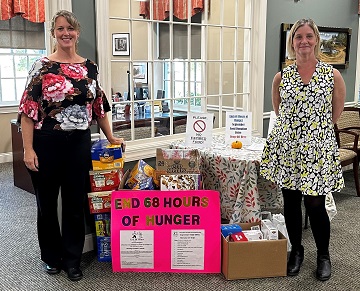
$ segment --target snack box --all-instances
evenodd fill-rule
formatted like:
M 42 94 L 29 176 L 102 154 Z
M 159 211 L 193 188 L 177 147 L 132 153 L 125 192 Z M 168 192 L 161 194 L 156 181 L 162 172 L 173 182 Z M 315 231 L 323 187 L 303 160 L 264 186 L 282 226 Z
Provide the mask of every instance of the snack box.
M 156 153 L 156 170 L 163 171 L 168 174 L 182 174 L 186 173 L 187 174 L 191 173 L 198 174 L 200 173 L 200 155 L 198 149 L 165 149 L 157 148 Z
M 231 242 L 222 235 L 222 273 L 227 280 L 241 279 L 286 276 L 287 262 L 287 240 L 279 231 L 278 236 L 278 240 L 244 241 L 240 243 L 238 242 Z M 261 224 L 258 222 L 254 223 L 239 223 L 243 231 L 250 230 L 252 226 Z
M 94 215 L 95 223 L 96 236 L 111 236 L 110 223 L 110 213 L 99 213 L 101 214 L 96 214 Z
M 113 191 L 103 191 L 101 192 L 92 192 L 88 193 L 88 200 L 90 211 L 90 213 L 94 214 L 99 213 L 103 213 L 110 212 L 111 210 L 111 192 Z
M 111 253 L 111 237 L 96 237 L 97 245 L 97 258 L 99 262 L 111 262 L 112 258 Z
M 119 187 L 123 174 L 123 169 L 110 169 L 108 170 L 103 170 L 91 171 L 89 172 L 90 180 L 91 192 L 106 191 L 117 190 Z
M 132 169 L 127 178 L 124 187 L 128 189 L 148 190 L 152 190 L 154 189 L 153 184 L 153 179 L 155 175 L 155 171 L 154 168 L 149 165 L 144 161 L 143 160 L 139 160 Z
M 168 175 L 161 175 L 160 182 L 160 190 L 173 190 L 171 191 L 178 190 L 200 190 L 201 188 L 201 175 L 199 174 L 176 174 L 172 175 L 166 174 Z
M 102 139 L 95 141 L 91 148 L 92 164 L 93 170 L 100 170 L 118 168 L 123 168 L 124 164 L 123 149 L 123 145 L 113 145 L 109 143 L 106 139 Z
M 224 224 L 226 225 L 221 225 L 221 232 L 224 237 L 228 237 L 227 236 L 235 233 L 243 231 L 239 224 Z

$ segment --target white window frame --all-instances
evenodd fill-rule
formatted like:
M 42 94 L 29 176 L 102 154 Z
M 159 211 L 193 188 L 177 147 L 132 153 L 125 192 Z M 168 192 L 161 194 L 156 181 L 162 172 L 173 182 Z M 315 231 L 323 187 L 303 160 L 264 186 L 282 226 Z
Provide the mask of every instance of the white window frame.
M 265 60 L 266 26 L 266 22 L 267 0 L 251 0 L 252 9 L 248 21 L 252 29 L 251 30 L 252 49 L 250 57 L 251 64 L 249 74 L 249 87 L 250 97 L 244 105 L 243 111 L 251 111 L 253 114 L 253 134 L 262 136 L 263 130 L 263 114 L 264 92 L 264 82 L 265 70 L 264 66 Z M 111 36 L 109 32 L 109 1 L 95 0 L 96 21 L 98 58 L 98 63 L 100 71 L 100 80 L 107 96 L 111 96 L 111 56 L 110 54 Z M 153 157 L 155 156 L 155 149 L 159 147 L 166 148 L 174 140 L 178 139 L 179 135 L 174 136 L 169 136 L 157 137 L 146 141 L 146 148 L 143 140 L 135 140 L 127 143 L 127 151 L 126 160 L 130 161 Z M 224 127 L 213 130 L 215 134 L 224 132 Z M 109 120 L 111 120 L 111 113 L 109 113 Z

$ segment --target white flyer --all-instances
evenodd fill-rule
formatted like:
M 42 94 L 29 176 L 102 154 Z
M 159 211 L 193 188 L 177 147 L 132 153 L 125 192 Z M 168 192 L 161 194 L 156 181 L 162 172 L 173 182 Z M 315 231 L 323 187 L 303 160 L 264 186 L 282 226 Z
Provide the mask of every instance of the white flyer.
M 154 230 L 120 230 L 120 256 L 121 268 L 141 268 L 154 269 Z
M 204 240 L 205 236 L 205 230 L 172 230 L 171 251 L 171 269 L 183 269 L 200 270 L 204 270 L 204 252 L 205 244 Z

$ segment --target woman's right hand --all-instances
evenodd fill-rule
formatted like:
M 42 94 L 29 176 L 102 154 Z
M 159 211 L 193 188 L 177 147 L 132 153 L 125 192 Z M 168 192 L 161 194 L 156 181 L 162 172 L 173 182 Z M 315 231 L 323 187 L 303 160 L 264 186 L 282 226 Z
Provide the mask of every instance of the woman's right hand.
M 25 164 L 27 168 L 33 171 L 38 171 L 39 164 L 38 163 L 38 158 L 34 150 L 32 149 L 27 149 L 29 150 L 24 150 L 24 159 L 23 159 Z

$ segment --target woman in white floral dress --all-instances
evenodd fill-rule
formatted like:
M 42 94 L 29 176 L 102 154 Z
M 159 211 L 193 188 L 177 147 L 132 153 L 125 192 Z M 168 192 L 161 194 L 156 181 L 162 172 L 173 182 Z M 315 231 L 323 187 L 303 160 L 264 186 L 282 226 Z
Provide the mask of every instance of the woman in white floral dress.
M 288 275 L 293 276 L 298 274 L 304 257 L 304 249 L 301 243 L 302 235 L 302 219 L 301 204 L 303 197 L 306 209 L 309 215 L 311 226 L 317 249 L 317 264 L 316 277 L 323 282 L 331 277 L 331 265 L 329 253 L 330 223 L 325 207 L 325 196 L 332 192 L 341 190 L 344 185 L 334 130 L 334 125 L 343 110 L 346 92 L 344 81 L 338 70 L 318 60 L 320 41 L 319 31 L 315 23 L 310 19 L 301 19 L 292 26 L 287 43 L 288 56 L 296 59 L 294 63 L 276 74 L 273 81 L 272 98 L 274 110 L 277 116 L 275 125 L 267 140 L 263 153 L 260 172 L 264 177 L 276 183 L 282 189 L 284 200 L 284 214 L 290 241 L 292 246 L 287 268 Z
M 106 114 L 110 107 L 103 90 L 99 87 L 97 65 L 91 61 L 77 54 L 76 49 L 80 31 L 80 24 L 74 15 L 67 11 L 59 11 L 54 15 L 51 25 L 51 33 L 56 43 L 56 49 L 54 53 L 35 62 L 29 74 L 25 90 L 22 97 L 19 108 L 18 122 L 21 123 L 24 149 L 24 161 L 30 173 L 36 194 L 38 210 L 37 228 L 41 257 L 45 264 L 45 271 L 52 275 L 60 273 L 61 269 L 65 270 L 70 280 L 75 281 L 81 280 L 83 276 L 80 266 L 81 257 L 85 239 L 84 208 L 91 165 L 91 137 L 90 126 L 93 120 L 98 124 L 111 144 L 123 144 L 123 139 L 114 137 Z M 60 232 L 57 213 L 57 205 L 59 190 L 61 188 L 62 206 L 62 227 Z

